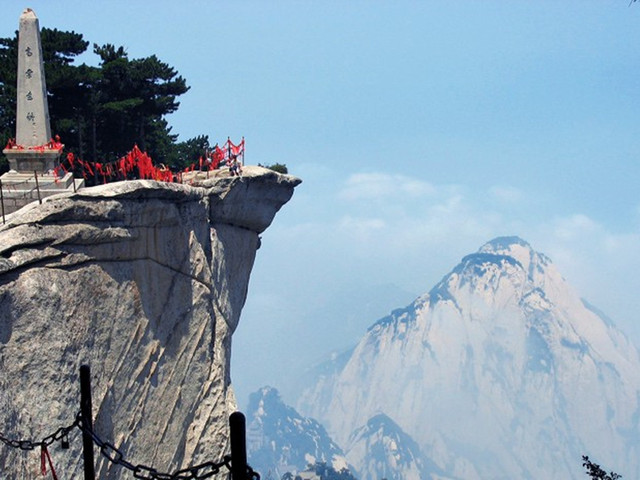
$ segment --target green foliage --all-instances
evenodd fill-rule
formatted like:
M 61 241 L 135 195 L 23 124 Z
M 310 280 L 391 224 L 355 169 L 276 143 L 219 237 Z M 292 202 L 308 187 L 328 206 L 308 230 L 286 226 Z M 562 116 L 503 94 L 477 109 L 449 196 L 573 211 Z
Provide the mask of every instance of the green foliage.
M 82 35 L 74 32 L 64 32 L 43 28 L 41 32 L 51 125 L 52 134 L 59 135 L 70 150 L 84 158 L 90 138 L 87 134 L 87 104 L 91 101 L 92 87 L 100 72 L 97 68 L 84 65 L 78 66 L 73 65 L 74 58 L 87 50 L 88 42 L 83 39 Z
M 273 165 L 268 165 L 264 167 L 267 168 L 279 173 L 284 174 L 288 174 L 288 169 L 286 165 L 278 163 L 274 163 Z
M 170 128 L 164 120 L 163 116 L 177 110 L 179 104 L 177 97 L 189 90 L 184 78 L 178 75 L 174 68 L 162 62 L 154 55 L 146 58 L 130 60 L 123 48 L 108 44 L 102 46 L 94 45 L 94 52 L 101 57 L 101 73 L 96 85 L 97 98 L 96 106 L 97 122 L 101 132 L 102 152 L 110 156 L 118 156 L 123 154 L 135 144 L 155 158 L 161 158 L 166 161 L 173 153 L 169 146 L 174 144 L 178 137 L 170 135 Z
M 583 455 L 582 458 L 583 462 L 583 466 L 592 480 L 617 480 L 622 478 L 622 476 L 616 473 L 612 472 L 608 473 L 604 470 L 597 464 L 590 461 L 588 456 Z
M 73 145 L 79 135 L 78 126 L 83 105 L 86 101 L 89 86 L 95 75 L 95 69 L 85 65 L 77 66 L 72 65 L 74 58 L 86 50 L 88 43 L 82 39 L 82 35 L 74 32 L 62 32 L 56 29 L 43 28 L 41 32 L 43 55 L 48 91 L 48 98 L 52 131 L 59 135 Z M 15 136 L 17 65 L 18 41 L 17 32 L 14 37 L 0 39 L 0 143 L 5 144 L 8 139 Z
M 0 143 L 3 148 L 9 139 L 15 137 L 16 104 L 17 90 L 16 86 L 17 82 L 17 31 L 15 38 L 0 38 Z
M 86 51 L 89 44 L 79 33 L 42 28 L 41 35 L 52 133 L 60 136 L 67 150 L 87 160 L 100 161 L 112 161 L 125 154 L 136 144 L 158 162 L 170 163 L 180 158 L 177 141 L 164 117 L 179 107 L 178 97 L 189 90 L 184 78 L 172 67 L 160 61 L 156 56 L 130 60 L 124 48 L 108 44 L 102 46 L 94 45 L 93 52 L 100 57 L 99 67 L 73 64 L 76 57 Z M 17 31 L 13 38 L 0 38 L 0 143 L 4 146 L 8 139 L 15 136 L 17 65 Z
M 187 167 L 192 163 L 205 156 L 211 149 L 210 143 L 207 135 L 200 135 L 175 145 L 175 159 L 172 159 L 171 165 L 181 168 Z
M 338 472 L 333 468 L 329 466 L 323 462 L 317 462 L 309 469 L 312 471 L 317 475 L 318 475 L 324 480 L 357 480 L 349 471 L 348 469 L 343 469 Z
M 305 472 L 310 472 L 320 477 L 321 480 L 358 480 L 349 471 L 348 469 L 343 469 L 338 472 L 334 468 L 329 466 L 324 462 L 317 462 L 313 465 L 309 465 Z M 302 478 L 299 476 L 295 476 L 289 472 L 286 472 L 281 478 L 281 480 L 297 480 Z

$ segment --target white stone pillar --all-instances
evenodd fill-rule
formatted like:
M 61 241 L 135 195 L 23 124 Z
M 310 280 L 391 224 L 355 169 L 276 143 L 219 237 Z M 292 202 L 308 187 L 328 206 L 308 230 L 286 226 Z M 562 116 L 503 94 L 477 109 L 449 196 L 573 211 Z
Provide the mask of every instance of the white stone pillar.
M 54 168 L 61 152 L 61 148 L 52 148 L 47 145 L 51 138 L 50 122 L 46 89 L 45 74 L 39 25 L 38 19 L 34 11 L 28 8 L 20 15 L 19 23 L 17 88 L 16 147 L 3 150 L 9 161 L 11 170 L 34 172 L 34 170 L 45 172 Z M 45 146 L 45 149 L 31 149 L 29 148 Z
M 47 98 L 44 67 L 39 25 L 39 21 L 32 9 L 26 9 L 20 17 L 19 24 L 17 91 L 16 143 L 28 147 L 44 145 L 51 139 L 50 123 Z

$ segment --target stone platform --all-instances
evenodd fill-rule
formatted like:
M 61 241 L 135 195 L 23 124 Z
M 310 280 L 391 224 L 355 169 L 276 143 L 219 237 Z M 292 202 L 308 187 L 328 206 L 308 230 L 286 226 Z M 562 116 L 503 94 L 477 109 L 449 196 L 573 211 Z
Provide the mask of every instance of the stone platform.
M 68 192 L 72 192 L 84 187 L 84 179 L 74 179 L 73 174 L 69 172 L 60 178 L 48 173 L 37 173 L 37 183 L 35 172 L 30 173 L 10 171 L 0 176 L 2 192 L 2 204 L 5 216 L 16 211 L 30 203 L 59 193 Z

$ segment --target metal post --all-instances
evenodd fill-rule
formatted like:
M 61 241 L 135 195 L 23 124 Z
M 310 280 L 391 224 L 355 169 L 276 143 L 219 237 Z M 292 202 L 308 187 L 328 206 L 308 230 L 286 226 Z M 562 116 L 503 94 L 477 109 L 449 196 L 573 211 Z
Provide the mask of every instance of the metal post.
M 81 365 L 80 370 L 81 398 L 81 414 L 83 425 L 83 430 L 82 434 L 83 442 L 84 472 L 84 480 L 95 480 L 93 439 L 86 429 L 93 430 L 92 411 L 91 386 L 90 381 L 90 367 L 87 365 Z
M 75 194 L 77 192 L 76 187 L 75 177 L 73 174 L 72 176 L 73 190 Z
M 39 203 L 42 204 L 42 201 L 40 193 L 39 184 L 37 176 L 37 171 L 34 171 L 34 174 L 36 186 Z
M 0 201 L 2 212 L 3 224 L 7 223 L 6 222 L 5 217 L 5 211 L 3 193 L 2 182 L 0 179 Z
M 245 420 L 245 416 L 240 412 L 235 412 L 230 415 L 230 432 L 231 454 L 231 470 L 232 480 L 247 480 L 247 462 Z

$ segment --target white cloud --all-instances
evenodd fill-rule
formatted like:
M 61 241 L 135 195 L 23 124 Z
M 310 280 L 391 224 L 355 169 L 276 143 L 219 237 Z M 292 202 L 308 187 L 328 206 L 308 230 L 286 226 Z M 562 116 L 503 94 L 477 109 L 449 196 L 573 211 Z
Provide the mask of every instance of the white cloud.
M 518 202 L 522 201 L 524 197 L 524 193 L 520 189 L 510 186 L 494 186 L 489 189 L 489 194 L 495 199 L 500 202 L 509 203 Z
M 555 236 L 563 241 L 567 241 L 579 239 L 587 235 L 591 235 L 602 234 L 600 226 L 594 221 L 587 216 L 582 214 L 578 214 L 565 218 L 557 219 L 555 222 Z
M 517 188 L 503 186 L 480 190 L 454 185 L 436 185 L 399 175 L 380 172 L 348 176 L 338 187 L 338 202 L 333 188 L 314 187 L 314 205 L 324 205 L 322 217 L 316 217 L 308 211 L 306 203 L 293 201 L 284 208 L 288 211 L 300 208 L 308 213 L 296 212 L 291 219 L 305 218 L 304 225 L 298 221 L 287 225 L 284 217 L 278 218 L 265 234 L 265 243 L 283 252 L 280 256 L 288 266 L 276 265 L 269 275 L 271 281 L 275 276 L 283 287 L 300 293 L 299 301 L 311 305 L 312 299 L 303 300 L 298 269 L 314 273 L 303 275 L 306 292 L 331 292 L 341 282 L 354 286 L 390 282 L 417 294 L 427 291 L 465 255 L 475 251 L 486 242 L 497 236 L 518 235 L 530 243 L 533 248 L 550 256 L 561 272 L 584 297 L 615 319 L 630 318 L 637 309 L 636 293 L 640 286 L 637 272 L 640 268 L 640 232 L 614 232 L 585 213 L 549 217 L 549 211 L 556 211 L 547 201 L 540 203 Z M 640 339 L 640 329 L 620 323 L 625 331 L 638 330 L 633 336 Z M 401 195 L 404 187 L 414 194 Z M 295 279 L 286 288 L 290 278 Z
M 339 225 L 343 230 L 359 232 L 374 232 L 385 228 L 387 225 L 385 221 L 379 218 L 359 218 L 346 215 L 339 220 Z
M 584 214 L 575 214 L 570 216 L 554 218 L 546 222 L 540 222 L 528 226 L 531 236 L 529 240 L 534 248 L 550 256 L 560 271 L 582 296 L 610 316 L 618 326 L 640 345 L 640 334 L 637 292 L 640 288 L 640 279 L 637 273 L 640 269 L 640 233 L 632 228 L 624 232 L 616 232 Z
M 550 256 L 560 271 L 582 296 L 610 316 L 626 334 L 640 344 L 637 292 L 640 288 L 640 231 L 631 229 L 618 233 L 584 213 L 559 216 L 549 215 L 562 209 L 525 192 L 508 186 L 476 189 L 454 185 L 431 184 L 400 175 L 379 172 L 345 177 L 342 184 L 336 184 L 334 176 L 304 178 L 308 193 L 297 192 L 264 235 L 263 246 L 257 256 L 248 303 L 242 322 L 252 329 L 250 348 L 259 349 L 261 342 L 272 350 L 280 350 L 306 361 L 323 346 L 344 346 L 354 329 L 341 314 L 357 307 L 358 300 L 345 297 L 344 291 L 367 291 L 368 287 L 388 284 L 415 295 L 428 291 L 465 256 L 496 236 L 519 235 L 539 251 Z M 264 361 L 264 378 L 288 367 L 284 360 L 269 370 Z M 376 318 L 365 318 L 357 327 L 365 330 Z M 404 304 L 388 304 L 389 311 Z M 270 294 L 261 298 L 260 290 Z M 314 342 L 300 341 L 312 337 Z M 296 342 L 285 343 L 292 337 Z
M 382 172 L 374 172 L 372 173 L 360 173 L 349 176 L 346 180 L 342 189 L 339 194 L 339 197 L 346 200 L 372 200 L 393 201 L 404 196 L 408 196 L 413 198 L 429 196 L 435 194 L 435 189 L 430 183 L 408 176 L 397 174 L 393 174 Z

